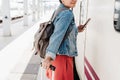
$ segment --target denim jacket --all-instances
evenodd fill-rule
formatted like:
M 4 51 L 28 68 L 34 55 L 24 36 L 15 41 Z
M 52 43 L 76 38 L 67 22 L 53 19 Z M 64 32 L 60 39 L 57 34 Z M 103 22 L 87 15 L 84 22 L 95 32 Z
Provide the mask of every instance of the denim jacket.
M 46 56 L 49 56 L 53 59 L 57 58 L 56 57 L 56 55 L 66 55 L 72 57 L 79 55 L 77 53 L 77 47 L 76 43 L 78 31 L 74 21 L 74 16 L 72 10 L 68 9 L 66 10 L 65 10 L 59 13 L 56 17 L 53 23 L 55 27 L 53 34 L 51 35 L 49 44 L 46 50 Z M 71 31 L 70 33 L 69 31 L 69 35 L 63 40 L 64 37 L 68 28 L 69 27 L 73 27 Z M 60 4 L 59 8 L 68 8 L 66 7 L 62 4 Z

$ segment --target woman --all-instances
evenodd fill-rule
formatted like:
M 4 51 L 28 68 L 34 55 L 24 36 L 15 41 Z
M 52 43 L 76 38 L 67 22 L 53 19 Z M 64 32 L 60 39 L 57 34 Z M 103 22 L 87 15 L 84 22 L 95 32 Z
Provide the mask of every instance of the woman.
M 50 38 L 50 41 L 46 51 L 46 55 L 45 59 L 42 63 L 42 67 L 46 69 L 47 69 L 47 75 L 50 79 L 51 78 L 51 74 L 52 76 L 50 69 L 49 71 L 49 67 L 51 64 L 56 67 L 56 69 L 54 73 L 54 80 L 74 80 L 73 65 L 73 57 L 77 56 L 78 55 L 77 50 L 76 44 L 77 36 L 78 32 L 82 32 L 84 30 L 83 25 L 81 25 L 77 27 L 76 27 L 74 19 L 74 17 L 73 13 L 71 9 L 72 8 L 74 7 L 77 1 L 78 0 L 60 0 L 61 5 L 60 3 L 59 9 L 60 8 L 65 8 L 68 10 L 65 10 L 59 13 L 57 17 L 55 18 L 54 23 L 55 27 L 54 32 Z M 72 29 L 71 31 L 70 31 L 68 36 L 64 39 L 63 39 L 67 31 L 67 30 L 71 25 Z

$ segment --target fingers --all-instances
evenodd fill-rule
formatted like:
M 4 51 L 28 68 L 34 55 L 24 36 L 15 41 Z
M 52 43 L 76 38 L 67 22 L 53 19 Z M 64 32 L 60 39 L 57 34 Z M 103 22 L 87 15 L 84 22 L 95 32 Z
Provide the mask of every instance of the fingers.
M 83 32 L 85 30 L 86 26 L 85 25 L 81 25 L 79 26 L 78 27 L 78 32 Z
M 50 57 L 46 57 L 42 63 L 42 67 L 45 69 L 49 69 L 50 66 L 52 62 L 52 59 Z
M 78 28 L 80 29 L 82 29 L 86 26 L 84 25 L 79 25 Z
M 51 64 L 51 63 L 47 61 L 43 61 L 42 63 L 42 67 L 45 69 L 49 69 L 49 68 Z
M 49 69 L 51 64 L 52 64 L 53 59 L 49 56 L 46 56 L 42 63 L 42 67 L 45 69 Z
M 84 28 L 82 29 L 78 29 L 78 32 L 82 32 L 86 29 Z

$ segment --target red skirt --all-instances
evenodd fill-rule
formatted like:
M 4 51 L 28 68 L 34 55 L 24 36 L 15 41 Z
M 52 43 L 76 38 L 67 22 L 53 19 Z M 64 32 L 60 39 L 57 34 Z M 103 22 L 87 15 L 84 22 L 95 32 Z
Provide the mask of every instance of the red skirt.
M 56 58 L 52 63 L 52 65 L 56 67 L 56 69 L 54 73 L 54 80 L 74 80 L 73 66 L 73 57 L 71 57 L 63 55 L 57 55 Z M 52 80 L 52 71 L 50 70 L 46 70 L 46 74 L 49 79 Z

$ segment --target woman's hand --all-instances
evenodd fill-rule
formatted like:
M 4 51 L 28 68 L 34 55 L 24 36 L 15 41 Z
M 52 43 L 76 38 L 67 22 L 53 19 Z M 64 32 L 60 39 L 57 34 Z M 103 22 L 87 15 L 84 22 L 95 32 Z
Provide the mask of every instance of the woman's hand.
M 52 63 L 53 59 L 51 57 L 47 56 L 46 57 L 43 61 L 42 63 L 42 67 L 45 69 L 49 69 L 49 68 Z
M 85 28 L 85 26 L 83 25 L 79 25 L 78 28 L 78 32 L 83 32 Z
M 85 23 L 84 25 L 79 25 L 78 28 L 78 32 L 83 32 L 86 27 L 86 26 L 91 19 L 90 17 Z

